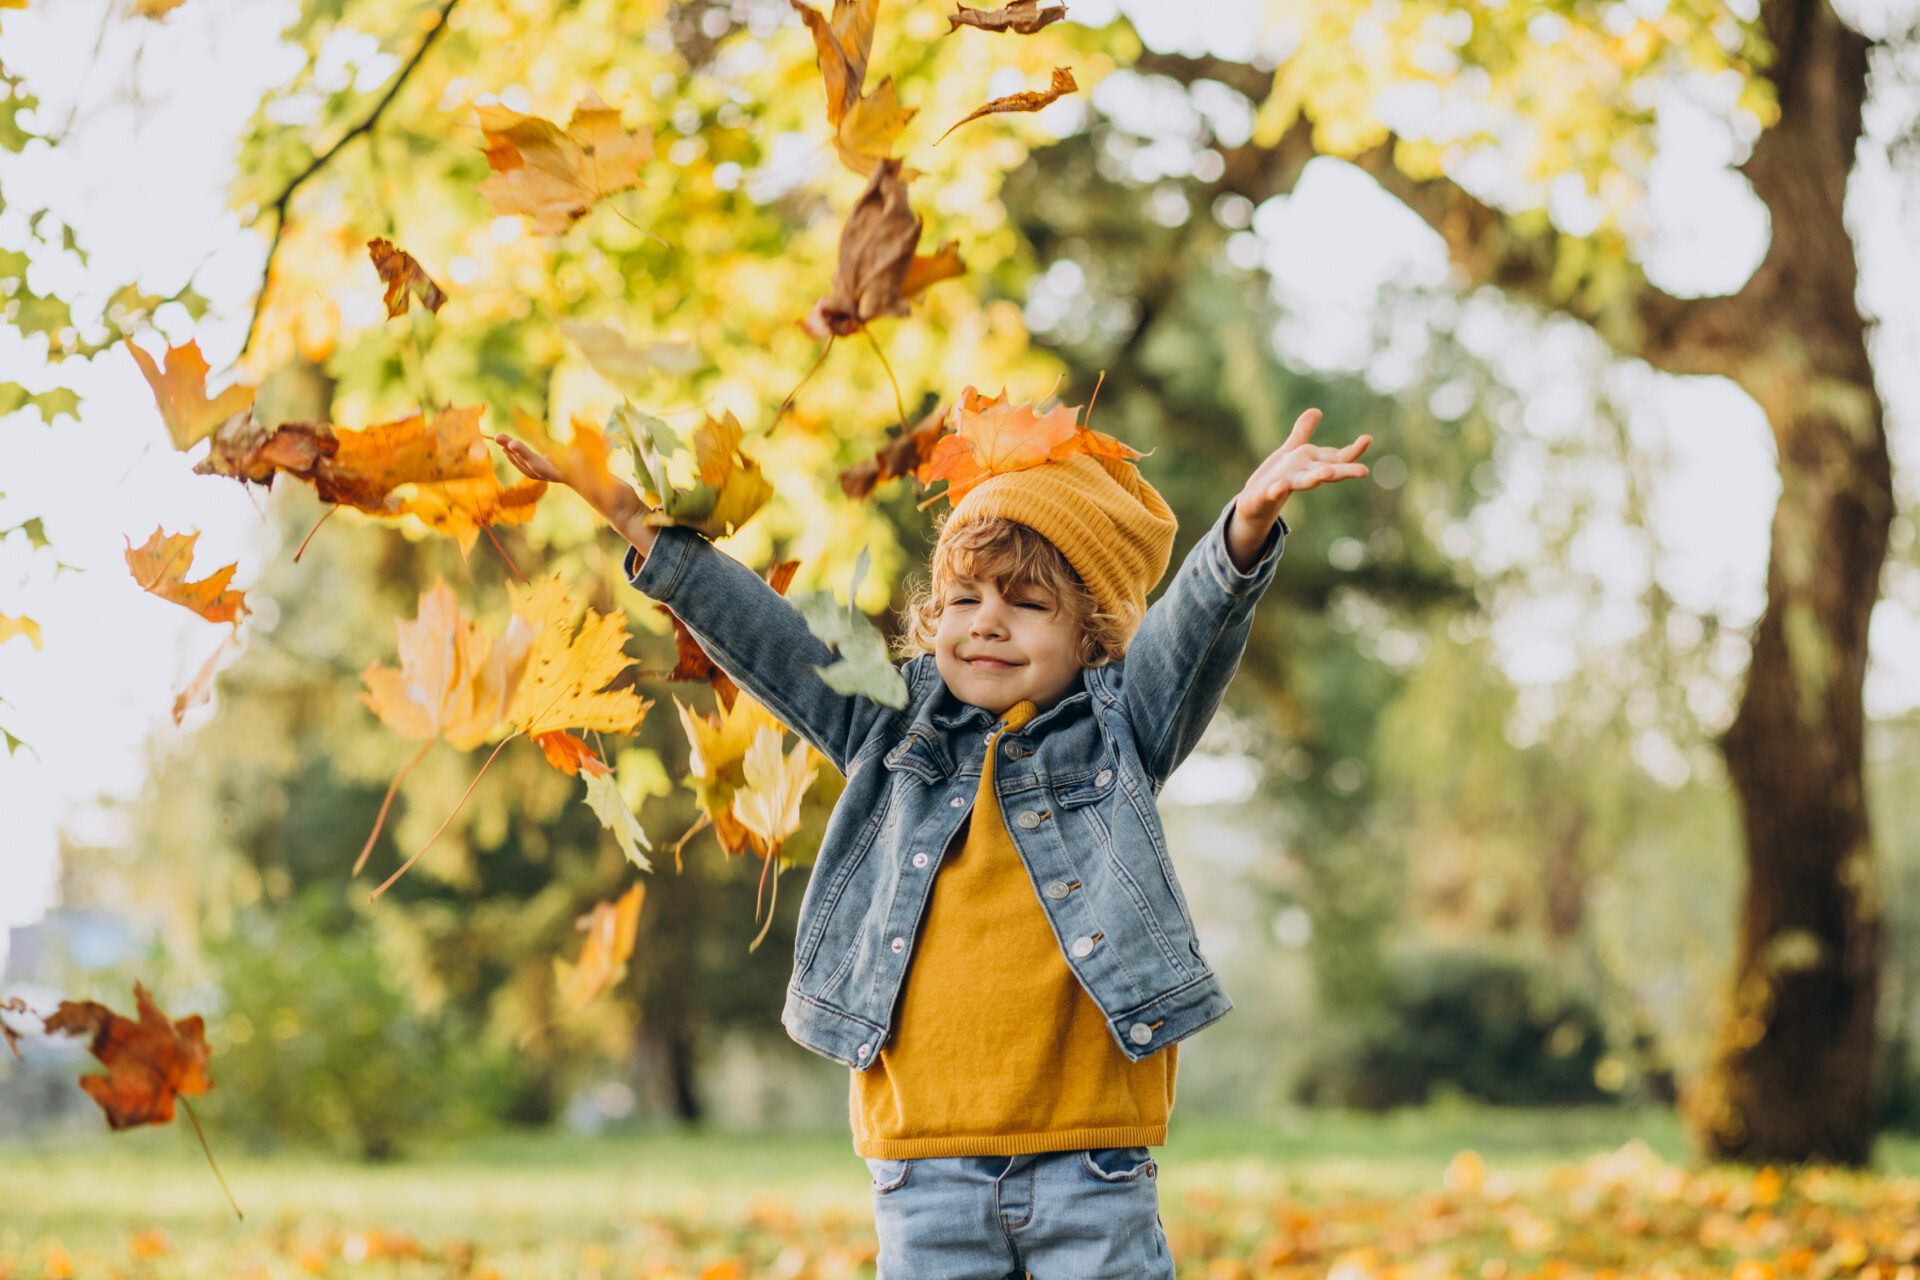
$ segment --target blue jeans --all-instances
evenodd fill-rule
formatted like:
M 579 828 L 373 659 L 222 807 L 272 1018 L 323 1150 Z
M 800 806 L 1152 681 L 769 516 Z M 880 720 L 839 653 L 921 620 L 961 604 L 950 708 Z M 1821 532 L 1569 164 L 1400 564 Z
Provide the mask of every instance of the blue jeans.
M 1158 1211 L 1157 1166 L 1146 1147 L 1051 1152 L 1033 1155 L 888 1160 L 870 1158 L 879 1249 L 878 1280 L 1008 1280 L 1029 1272 L 1034 1280 L 1173 1280 L 1174 1266 Z

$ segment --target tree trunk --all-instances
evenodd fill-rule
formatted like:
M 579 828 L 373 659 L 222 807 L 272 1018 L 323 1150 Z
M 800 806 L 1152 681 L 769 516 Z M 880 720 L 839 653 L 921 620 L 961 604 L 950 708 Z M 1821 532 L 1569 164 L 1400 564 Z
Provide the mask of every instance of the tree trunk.
M 1731 374 L 1765 408 L 1777 445 L 1782 492 L 1773 520 L 1766 606 L 1756 632 L 1742 703 L 1721 745 L 1743 814 L 1748 870 L 1735 972 L 1714 1061 L 1689 1098 L 1688 1116 L 1707 1156 L 1758 1163 L 1821 1160 L 1859 1165 L 1871 1156 L 1876 1114 L 1875 1019 L 1881 959 L 1881 927 L 1863 773 L 1863 688 L 1868 636 L 1894 506 L 1883 416 L 1855 298 L 1856 266 L 1842 211 L 1865 91 L 1868 42 L 1842 24 L 1825 0 L 1782 0 L 1762 12 L 1779 57 L 1771 71 L 1783 110 L 1744 168 L 1773 217 L 1768 258 L 1741 295 L 1757 339 Z

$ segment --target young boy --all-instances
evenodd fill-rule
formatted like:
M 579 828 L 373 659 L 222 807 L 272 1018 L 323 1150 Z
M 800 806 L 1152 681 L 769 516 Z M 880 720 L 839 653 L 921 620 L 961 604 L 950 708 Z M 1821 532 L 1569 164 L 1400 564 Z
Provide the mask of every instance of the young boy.
M 909 611 L 908 705 L 900 712 L 830 691 L 812 670 L 832 659 L 795 610 L 753 573 L 686 529 L 645 526 L 646 507 L 630 489 L 582 492 L 632 545 L 625 566 L 631 584 L 674 610 L 725 672 L 823 753 L 849 780 L 825 831 L 801 907 L 784 1023 L 799 1044 L 850 1067 L 853 1144 L 872 1169 L 881 1280 L 998 1280 L 1027 1271 L 1039 1280 L 1170 1280 L 1175 1272 L 1159 1217 L 1152 1146 L 1164 1144 L 1179 1042 L 1232 1007 L 1202 956 L 1166 850 L 1153 798 L 1209 723 L 1242 653 L 1254 604 L 1272 577 L 1286 529 L 1278 514 L 1289 493 L 1364 474 L 1365 435 L 1342 449 L 1310 444 L 1320 411 L 1306 411 L 1283 446 L 1260 464 L 1151 609 L 1144 602 L 1168 565 L 1176 520 L 1133 464 L 1082 455 L 988 478 L 965 496 L 942 525 L 928 589 Z M 525 475 L 564 483 L 567 477 L 521 442 L 498 440 Z

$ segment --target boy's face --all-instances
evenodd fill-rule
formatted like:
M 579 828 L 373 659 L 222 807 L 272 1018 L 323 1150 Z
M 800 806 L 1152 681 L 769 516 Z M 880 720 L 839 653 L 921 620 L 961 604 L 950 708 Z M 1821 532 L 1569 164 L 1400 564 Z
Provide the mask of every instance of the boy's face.
M 1042 710 L 1066 695 L 1077 685 L 1081 669 L 1079 620 L 1061 608 L 1052 597 L 1032 590 L 1003 592 L 997 583 L 955 574 L 945 585 L 934 647 L 937 666 L 949 690 L 961 701 L 1000 715 L 1021 701 L 1031 701 Z

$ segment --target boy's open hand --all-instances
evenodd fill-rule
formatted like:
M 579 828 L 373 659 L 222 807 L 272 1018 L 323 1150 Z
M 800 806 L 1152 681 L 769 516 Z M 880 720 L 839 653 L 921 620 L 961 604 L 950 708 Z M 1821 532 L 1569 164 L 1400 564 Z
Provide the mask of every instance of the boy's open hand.
M 644 556 L 650 549 L 657 532 L 644 519 L 652 510 L 629 485 L 601 469 L 565 466 L 568 458 L 564 449 L 554 458 L 549 458 L 509 435 L 501 433 L 494 438 L 513 466 L 523 474 L 537 480 L 567 485 L 578 493 Z
M 1236 567 L 1244 573 L 1252 568 L 1289 494 L 1345 479 L 1368 476 L 1370 468 L 1356 461 L 1372 441 L 1368 434 L 1341 448 L 1311 445 L 1311 437 L 1323 414 L 1313 407 L 1300 415 L 1285 443 L 1259 464 L 1241 491 L 1226 530 L 1228 552 Z

